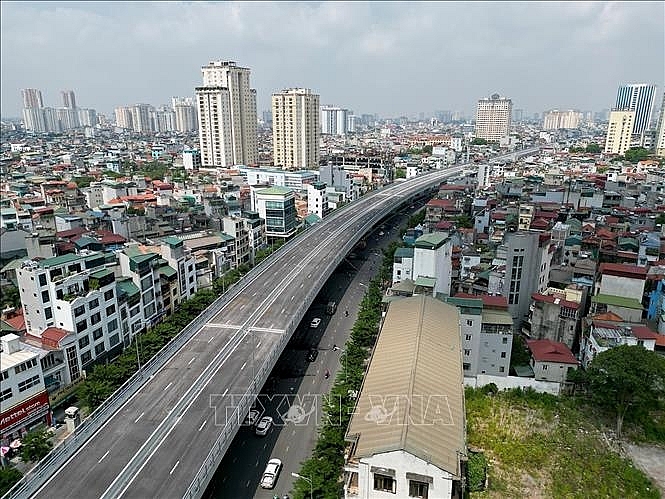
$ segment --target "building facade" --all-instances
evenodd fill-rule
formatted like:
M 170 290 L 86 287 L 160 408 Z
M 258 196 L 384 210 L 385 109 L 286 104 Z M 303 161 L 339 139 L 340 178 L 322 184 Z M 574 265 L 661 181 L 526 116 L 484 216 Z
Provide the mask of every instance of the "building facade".
M 634 130 L 635 121 L 636 115 L 635 111 L 612 111 L 610 115 L 604 151 L 607 154 L 622 154 L 631 147 L 631 142 Z
M 279 187 L 271 187 L 269 188 L 252 190 L 252 211 L 258 212 L 260 217 L 265 220 L 266 237 L 287 238 L 295 234 L 298 225 L 296 213 L 295 200 L 295 194 L 291 189 Z
M 475 137 L 490 141 L 498 141 L 509 134 L 512 116 L 512 101 L 508 98 L 502 97 L 498 94 L 493 94 L 490 98 L 484 98 L 479 100 L 477 106 L 475 130 Z
M 319 95 L 313 93 L 310 89 L 298 88 L 291 88 L 272 95 L 273 131 L 273 161 L 276 166 L 287 169 L 318 169 L 319 163 L 319 144 L 321 129 L 320 124 Z
M 642 84 L 631 84 L 623 85 L 618 88 L 615 109 L 619 111 L 635 111 L 634 124 L 632 134 L 641 136 L 648 130 L 651 122 L 653 109 L 656 97 L 656 85 L 640 83 Z
M 579 128 L 582 118 L 582 114 L 580 111 L 570 110 L 563 111 L 557 110 L 552 110 L 543 113 L 543 129 L 546 130 L 571 129 Z
M 333 106 L 321 106 L 321 133 L 325 135 L 332 135 L 343 136 L 347 134 L 350 114 L 349 110 Z
M 237 66 L 234 61 L 211 61 L 208 65 L 202 67 L 203 86 L 196 88 L 197 106 L 201 157 L 203 166 L 216 166 L 253 165 L 258 163 L 256 91 L 250 87 L 250 69 Z

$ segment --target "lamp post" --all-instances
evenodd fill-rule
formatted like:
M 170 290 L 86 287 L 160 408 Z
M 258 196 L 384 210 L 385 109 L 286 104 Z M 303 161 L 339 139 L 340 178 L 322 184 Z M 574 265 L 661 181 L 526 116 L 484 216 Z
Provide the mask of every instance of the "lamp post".
M 294 472 L 291 472 L 291 476 L 295 478 L 300 478 L 308 482 L 310 486 L 310 499 L 313 499 L 313 489 L 312 480 L 306 477 Z

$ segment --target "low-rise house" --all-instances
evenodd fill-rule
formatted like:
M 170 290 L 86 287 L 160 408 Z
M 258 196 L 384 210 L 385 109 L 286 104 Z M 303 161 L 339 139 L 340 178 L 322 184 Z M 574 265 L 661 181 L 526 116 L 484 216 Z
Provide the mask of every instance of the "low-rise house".
M 656 344 L 665 344 L 665 337 L 656 333 L 643 324 L 639 324 L 624 322 L 612 322 L 601 320 L 594 318 L 582 339 L 580 347 L 580 352 L 582 364 L 586 368 L 596 355 L 602 352 L 621 345 L 640 345 L 649 350 L 654 351 Z
M 530 364 L 536 380 L 564 383 L 567 379 L 568 375 L 571 371 L 576 370 L 579 364 L 572 352 L 565 344 L 547 339 L 532 340 L 527 340 L 527 345 L 531 353 L 531 359 Z

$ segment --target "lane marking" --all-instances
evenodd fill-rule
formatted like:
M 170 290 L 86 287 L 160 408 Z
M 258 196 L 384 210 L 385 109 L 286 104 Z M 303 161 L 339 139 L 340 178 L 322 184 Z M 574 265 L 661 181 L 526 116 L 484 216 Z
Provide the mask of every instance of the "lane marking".
M 168 389 L 172 384 L 172 382 L 168 382 L 170 383 L 165 387 L 164 391 L 168 390 Z
M 215 337 L 214 336 L 212 337 L 208 340 L 208 344 L 212 342 L 213 341 Z
M 257 349 L 260 345 L 262 343 L 260 342 L 262 341 L 259 341 L 256 346 Z
M 222 396 L 222 397 L 226 395 L 228 393 L 229 389 L 228 387 L 224 392 Z
M 243 363 L 243 364 L 240 369 L 242 371 L 246 366 L 247 362 Z
M 193 361 L 197 358 L 195 357 L 193 357 L 188 363 L 188 365 L 191 365 Z
M 198 430 L 199 432 L 203 429 L 207 422 L 207 420 L 205 420 L 201 425 Z
M 180 461 L 178 460 L 173 467 L 170 472 L 169 475 L 172 475 L 176 468 L 179 464 Z
M 140 420 L 145 413 L 146 412 L 142 412 L 134 421 L 135 424 Z
M 98 463 L 101 463 L 104 459 L 110 452 L 110 450 L 106 452 L 98 461 Z

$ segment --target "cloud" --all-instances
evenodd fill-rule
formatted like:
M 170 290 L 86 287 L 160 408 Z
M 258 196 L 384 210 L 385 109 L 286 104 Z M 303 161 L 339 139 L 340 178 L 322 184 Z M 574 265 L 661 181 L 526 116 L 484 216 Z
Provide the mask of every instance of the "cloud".
M 56 94 L 63 88 L 74 88 L 79 103 L 107 112 L 116 106 L 137 102 L 166 103 L 171 95 L 190 95 L 201 80 L 200 67 L 213 59 L 233 60 L 252 69 L 252 83 L 257 89 L 260 110 L 269 108 L 270 93 L 286 86 L 308 86 L 321 94 L 321 101 L 349 107 L 358 112 L 376 112 L 387 115 L 455 108 L 471 113 L 478 98 L 495 91 L 512 97 L 516 106 L 536 112 L 552 107 L 610 108 L 617 85 L 626 81 L 651 81 L 663 87 L 664 63 L 663 3 L 657 2 L 532 2 L 487 3 L 423 2 L 8 2 L 1 2 L 2 116 L 17 116 L 20 112 L 20 88 L 42 88 L 48 105 L 57 105 Z

